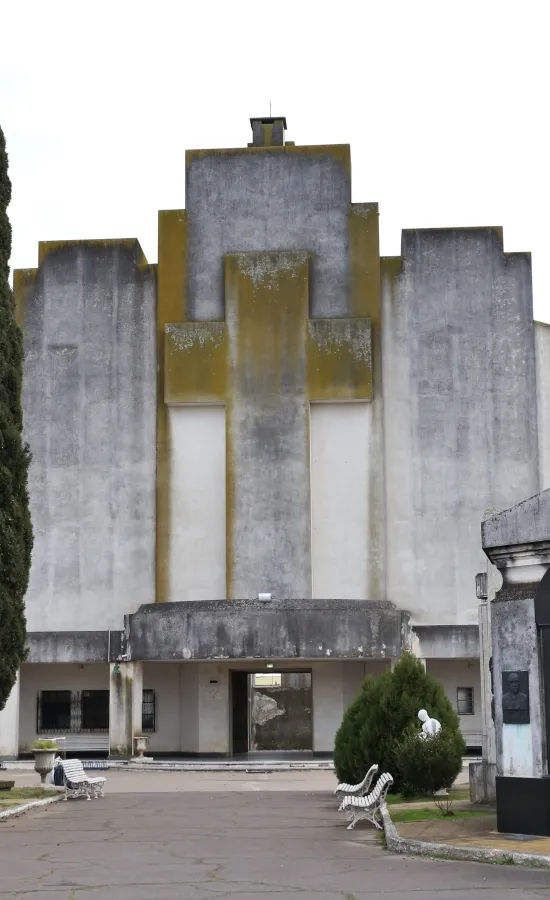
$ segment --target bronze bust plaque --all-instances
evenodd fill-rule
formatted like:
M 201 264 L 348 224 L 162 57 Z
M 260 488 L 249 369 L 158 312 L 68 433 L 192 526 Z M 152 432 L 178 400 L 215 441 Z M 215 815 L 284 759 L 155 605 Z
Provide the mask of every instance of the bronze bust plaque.
M 512 671 L 502 672 L 502 702 L 503 724 L 527 724 L 530 722 L 529 707 L 529 673 L 525 671 L 516 670 Z

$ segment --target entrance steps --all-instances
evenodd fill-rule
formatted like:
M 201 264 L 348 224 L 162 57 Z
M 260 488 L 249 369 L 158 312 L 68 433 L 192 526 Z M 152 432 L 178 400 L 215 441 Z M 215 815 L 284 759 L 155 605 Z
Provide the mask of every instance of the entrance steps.
M 200 759 L 192 760 L 172 759 L 156 759 L 151 762 L 146 763 L 104 760 L 82 761 L 85 768 L 119 769 L 129 771 L 139 771 L 144 772 L 153 771 L 214 772 L 241 772 L 258 774 L 263 773 L 300 771 L 334 771 L 334 764 L 332 759 L 283 760 L 273 759 L 260 760 L 254 759 L 245 760 L 225 759 Z

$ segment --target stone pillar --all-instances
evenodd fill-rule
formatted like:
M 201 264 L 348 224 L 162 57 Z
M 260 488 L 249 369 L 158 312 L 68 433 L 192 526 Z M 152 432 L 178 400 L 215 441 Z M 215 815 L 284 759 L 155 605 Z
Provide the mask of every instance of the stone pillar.
M 502 578 L 497 568 L 488 562 L 487 569 L 487 598 L 479 605 L 480 655 L 482 726 L 482 749 L 483 761 L 490 765 L 494 766 L 496 762 L 496 753 L 495 730 L 493 716 L 493 693 L 492 658 L 493 654 L 492 649 L 491 615 L 492 603 L 502 583 Z
M 132 704 L 132 722 L 133 738 L 137 737 L 142 735 L 142 718 L 143 696 L 143 666 L 141 662 L 133 662 L 133 669 Z M 132 755 L 135 755 L 135 746 L 132 742 Z
M 550 579 L 543 577 L 550 565 L 550 491 L 545 491 L 521 504 L 485 520 L 482 526 L 483 548 L 489 559 L 501 572 L 503 583 L 491 604 L 490 610 L 493 670 L 496 773 L 497 825 L 500 832 L 550 835 L 550 781 L 548 774 L 544 705 L 544 660 L 541 652 L 544 610 L 540 592 L 547 593 L 547 613 L 550 624 Z M 545 695 L 550 691 L 550 671 Z
M 12 689 L 4 708 L 0 713 L 0 758 L 17 758 L 19 749 L 19 717 L 20 695 L 20 674 L 17 679 Z
M 141 734 L 142 721 L 141 716 L 143 681 L 141 662 L 110 663 L 110 694 L 109 731 L 110 755 L 127 758 L 134 756 L 134 737 Z

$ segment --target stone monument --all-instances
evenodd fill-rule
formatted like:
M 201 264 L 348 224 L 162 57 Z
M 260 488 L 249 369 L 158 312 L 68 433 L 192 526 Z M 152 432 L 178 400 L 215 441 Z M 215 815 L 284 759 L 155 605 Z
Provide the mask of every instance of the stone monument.
M 548 750 L 550 746 L 550 489 L 483 521 L 482 526 L 482 546 L 488 558 L 501 572 L 503 583 L 491 604 L 493 700 L 496 746 L 496 780 L 497 826 L 500 832 L 550 836 L 550 780 L 548 766 Z

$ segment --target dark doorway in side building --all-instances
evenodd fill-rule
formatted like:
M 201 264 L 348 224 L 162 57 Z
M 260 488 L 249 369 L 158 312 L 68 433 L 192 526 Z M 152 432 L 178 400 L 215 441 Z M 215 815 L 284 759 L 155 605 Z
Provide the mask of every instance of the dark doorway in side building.
M 269 669 L 258 672 L 233 671 L 231 675 L 232 697 L 232 755 L 252 753 L 311 753 L 313 748 L 312 705 L 312 683 L 311 672 L 277 672 Z

